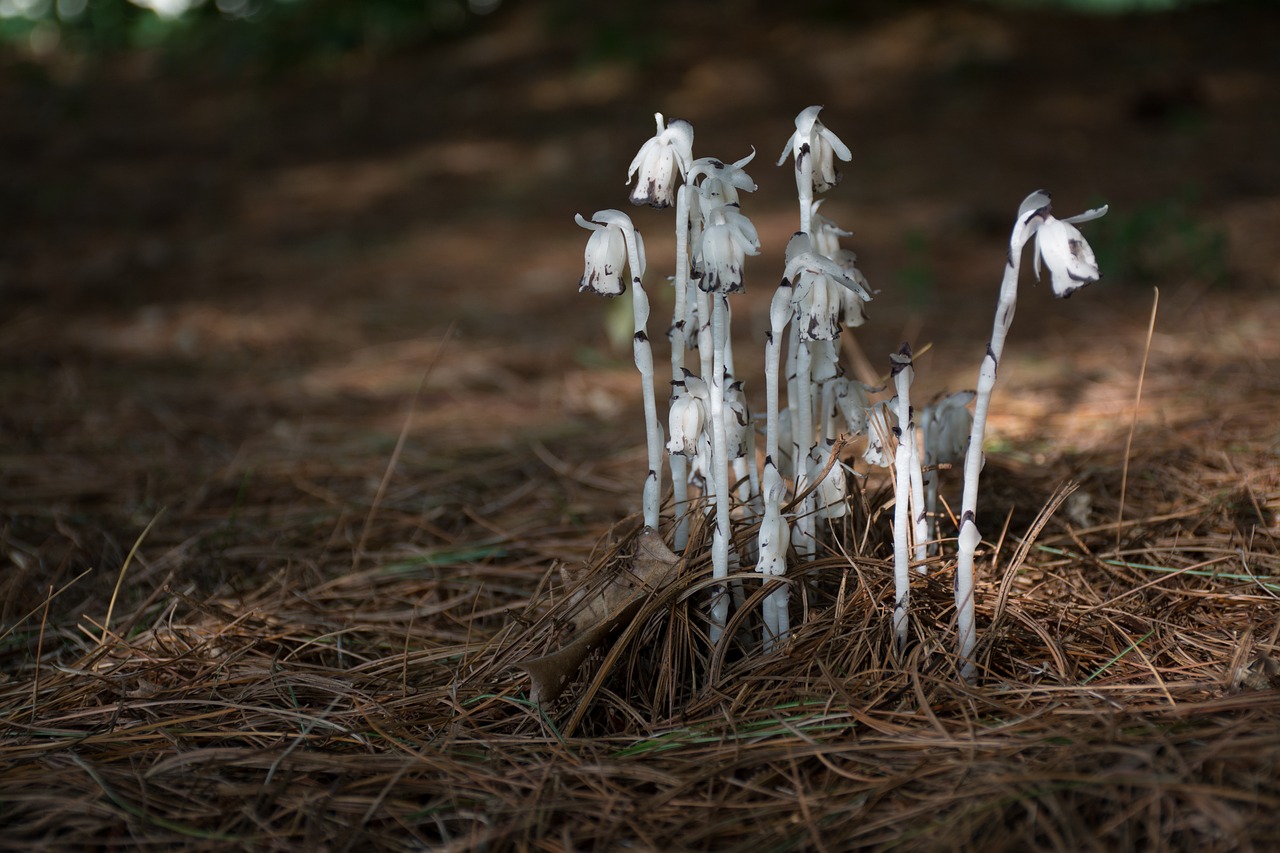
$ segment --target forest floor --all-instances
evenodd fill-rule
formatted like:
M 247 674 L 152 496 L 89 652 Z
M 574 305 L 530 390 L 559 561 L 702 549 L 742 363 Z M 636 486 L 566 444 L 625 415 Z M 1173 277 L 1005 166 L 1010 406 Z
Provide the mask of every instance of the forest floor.
M 1280 67 L 1274 11 L 1242 3 L 1139 17 L 1071 17 L 941 2 L 841 21 L 745 12 L 727 26 L 706 11 L 661 11 L 603 50 L 592 22 L 553 21 L 547 4 L 505 6 L 472 35 L 408 55 L 374 56 L 258 78 L 175 72 L 146 54 L 105 62 L 0 54 L 0 693 L 0 847 L 372 849 L 1248 850 L 1280 847 L 1280 249 Z M 518 661 L 557 647 L 565 621 L 561 567 L 606 575 L 633 554 L 645 459 L 638 379 L 628 351 L 610 344 L 611 303 L 577 293 L 585 236 L 572 214 L 626 208 L 646 236 L 655 306 L 669 307 L 670 213 L 628 206 L 624 171 L 659 111 L 694 123 L 696 156 L 745 157 L 760 189 L 742 203 L 765 244 L 735 310 L 737 360 L 752 404 L 763 407 L 761 342 L 787 236 L 797 227 L 790 169 L 773 166 L 799 110 L 812 103 L 855 154 L 822 211 L 845 227 L 877 296 L 847 350 L 881 372 L 904 339 L 919 350 L 917 399 L 975 385 L 1018 201 L 1044 187 L 1063 216 L 1106 201 L 1112 213 L 1084 227 L 1105 278 L 1063 302 L 1025 271 L 987 438 L 978 587 L 979 675 L 961 680 L 953 656 L 952 565 L 942 558 L 915 585 L 911 649 L 900 659 L 891 649 L 892 563 L 886 483 L 871 475 L 814 564 L 796 568 L 792 640 L 767 655 L 740 641 L 711 656 L 701 638 L 706 549 L 690 548 L 676 581 L 560 699 L 536 707 Z

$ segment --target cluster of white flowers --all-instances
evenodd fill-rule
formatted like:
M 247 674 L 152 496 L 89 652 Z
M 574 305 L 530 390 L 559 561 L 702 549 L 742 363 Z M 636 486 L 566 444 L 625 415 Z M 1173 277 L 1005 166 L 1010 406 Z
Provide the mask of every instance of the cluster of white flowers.
M 753 564 L 765 581 L 780 581 L 764 600 L 762 646 L 770 650 L 790 634 L 787 562 L 814 558 L 825 530 L 848 513 L 851 460 L 840 456 L 846 437 L 861 437 L 865 464 L 894 470 L 895 597 L 892 623 L 899 650 L 908 639 L 911 568 L 922 572 L 939 549 L 937 502 L 941 473 L 964 460 L 964 499 L 957 539 L 956 599 L 960 655 L 970 669 L 974 647 L 972 559 L 980 538 L 976 524 L 977 477 L 982 465 L 981 442 L 997 366 L 1012 317 L 1021 251 L 1034 238 L 1035 275 L 1047 269 L 1054 294 L 1064 298 L 1100 278 L 1094 254 L 1075 224 L 1104 215 L 1105 207 L 1062 220 L 1052 217 L 1048 192 L 1031 193 L 1020 207 L 1011 238 L 994 332 L 980 371 L 978 389 L 944 396 L 915 414 L 910 399 L 915 368 L 909 343 L 889 357 L 894 397 L 871 401 L 881 390 L 847 377 L 839 359 L 841 331 L 864 325 L 873 293 L 852 252 L 840 243 L 853 235 L 822 214 L 813 195 L 831 190 L 841 179 L 835 161 L 851 161 L 850 149 L 819 120 L 819 105 L 801 111 L 777 165 L 793 158 L 801 224 L 785 248 L 782 279 L 772 297 L 765 343 L 765 446 L 762 460 L 756 456 L 754 420 L 734 371 L 729 296 L 746 288 L 746 259 L 762 252 L 758 231 L 741 208 L 741 194 L 755 191 L 756 183 L 745 171 L 755 152 L 735 162 L 693 157 L 693 126 L 655 114 L 656 130 L 630 163 L 627 179 L 633 204 L 676 209 L 675 301 L 671 326 L 671 393 L 665 444 L 674 485 L 674 547 L 683 551 L 689 539 L 690 488 L 698 489 L 712 519 L 713 587 L 708 636 L 718 644 L 729 621 L 728 566 Z M 651 345 L 648 334 L 649 302 L 642 283 L 646 268 L 644 243 L 629 217 L 617 210 L 603 210 L 577 223 L 590 231 L 579 289 L 613 297 L 631 290 L 635 307 L 634 358 L 642 377 L 650 464 L 642 496 L 645 525 L 659 528 L 663 428 L 657 415 Z M 755 536 L 734 536 L 733 519 L 759 527 Z M 697 371 L 684 366 L 689 350 L 697 350 Z

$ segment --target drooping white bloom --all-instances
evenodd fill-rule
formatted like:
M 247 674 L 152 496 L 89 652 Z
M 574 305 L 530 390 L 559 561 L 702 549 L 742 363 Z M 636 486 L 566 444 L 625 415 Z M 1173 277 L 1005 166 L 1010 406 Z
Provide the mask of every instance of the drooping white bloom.
M 865 301 L 859 296 L 857 291 L 847 288 L 840 288 L 841 304 L 841 322 L 845 327 L 854 328 L 865 324 L 867 317 L 865 310 Z M 843 249 L 830 256 L 844 272 L 846 276 L 860 286 L 864 292 L 871 293 L 870 285 L 865 276 L 856 265 L 857 257 L 853 251 Z
M 1050 273 L 1052 285 L 1055 295 L 1061 298 L 1068 298 L 1077 290 L 1091 283 L 1098 281 L 1101 277 L 1093 251 L 1081 233 L 1072 223 L 1088 221 L 1103 216 L 1108 210 L 1107 205 L 1061 221 L 1048 215 L 1035 234 L 1034 270 L 1038 280 L 1040 276 L 1041 259 Z
M 976 392 L 971 389 L 954 393 L 924 408 L 920 417 L 926 463 L 931 465 L 959 463 L 963 458 L 967 448 L 972 422 L 972 415 L 967 407 L 976 397 Z
M 847 289 L 864 302 L 871 300 L 871 295 L 862 285 L 850 278 L 836 262 L 812 250 L 809 236 L 801 231 L 791 238 L 786 249 L 787 265 L 783 276 L 792 282 L 795 291 L 793 298 L 798 312 L 800 340 L 829 340 L 838 337 L 843 306 L 841 290 Z
M 638 278 L 643 277 L 646 265 L 644 243 L 641 234 L 635 230 L 630 218 L 622 212 L 610 209 L 596 212 L 590 221 L 576 213 L 575 220 L 581 227 L 592 231 L 584 253 L 585 266 L 579 287 L 579 292 L 587 290 L 602 295 L 611 297 L 620 295 L 626 291 L 626 282 L 621 274 L 628 262 L 626 240 L 628 233 L 634 236 L 636 247 L 635 267 L 631 274 Z
M 698 453 L 700 440 L 706 425 L 708 392 L 704 381 L 685 369 L 685 379 L 679 382 L 672 381 L 674 395 L 671 402 L 669 419 L 670 433 L 667 449 L 669 454 L 691 457 Z
M 825 192 L 839 182 L 840 175 L 835 166 L 835 157 L 846 162 L 851 160 L 851 153 L 847 146 L 830 130 L 824 126 L 818 118 L 823 106 L 814 105 L 804 109 L 795 119 L 795 130 L 789 139 L 776 165 L 781 166 L 789 155 L 794 156 L 797 173 L 803 173 L 805 157 L 812 158 L 811 174 L 812 188 L 815 192 Z
M 867 430 L 870 403 L 868 393 L 882 390 L 842 376 L 833 381 L 834 398 L 836 406 L 845 420 L 848 432 L 858 436 Z
M 692 163 L 686 179 L 689 184 L 697 183 L 700 176 L 702 180 L 698 186 L 703 211 L 722 204 L 737 204 L 739 200 L 739 191 L 754 192 L 757 188 L 756 182 L 746 173 L 744 168 L 755 156 L 754 148 L 751 154 L 729 165 L 717 158 L 700 158 Z
M 675 201 L 676 174 L 687 175 L 692 160 L 693 128 L 688 122 L 676 119 L 665 125 L 662 114 L 655 113 L 657 129 L 656 135 L 645 142 L 629 166 L 627 184 L 639 175 L 630 197 L 633 204 L 663 208 L 671 206 Z
M 742 292 L 743 288 L 743 268 L 745 256 L 759 254 L 760 244 L 756 230 L 748 218 L 740 212 L 736 205 L 723 205 L 709 212 L 706 218 L 699 249 L 699 286 L 703 291 L 722 293 Z
M 585 266 L 579 287 L 579 292 L 588 290 L 603 296 L 618 296 L 625 292 L 626 286 L 623 276 L 627 258 L 624 236 L 620 229 L 589 222 L 579 215 L 575 218 L 580 226 L 592 230 L 584 254 Z

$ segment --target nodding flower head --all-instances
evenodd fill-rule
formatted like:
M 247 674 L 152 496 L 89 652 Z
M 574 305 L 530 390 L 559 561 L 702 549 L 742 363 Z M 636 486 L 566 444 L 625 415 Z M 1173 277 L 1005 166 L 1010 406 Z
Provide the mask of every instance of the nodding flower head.
M 753 160 L 756 153 L 754 149 L 749 155 L 731 164 L 727 164 L 717 158 L 700 158 L 691 164 L 686 179 L 689 184 L 697 183 L 700 176 L 702 180 L 699 186 L 700 202 L 704 210 L 723 204 L 736 204 L 739 200 L 739 191 L 754 192 L 757 188 L 756 184 L 743 168 Z
M 841 320 L 846 327 L 853 328 L 863 325 L 867 319 L 864 301 L 854 289 L 841 288 L 842 315 Z M 831 257 L 845 273 L 847 277 L 857 284 L 867 293 L 872 292 L 868 280 L 856 265 L 857 257 L 853 250 L 841 249 Z
M 1055 296 L 1066 298 L 1082 287 L 1099 280 L 1100 276 L 1093 250 L 1073 223 L 1081 223 L 1099 218 L 1107 213 L 1108 206 L 1088 210 L 1075 216 L 1059 219 L 1051 215 L 1051 194 L 1041 189 L 1028 195 L 1022 203 L 1010 240 L 1010 264 L 1015 256 L 1034 235 L 1035 240 L 1034 259 L 1034 270 L 1038 280 L 1042 261 L 1049 271 Z
M 804 157 L 812 157 L 811 174 L 812 184 L 814 192 L 824 192 L 839 183 L 840 175 L 835 166 L 835 158 L 848 162 L 852 156 L 847 146 L 829 129 L 824 126 L 818 118 L 822 106 L 810 106 L 799 114 L 795 120 L 796 129 L 790 138 L 776 165 L 782 165 L 789 154 L 794 157 L 798 175 L 804 171 Z
M 708 388 L 700 378 L 685 370 L 684 380 L 672 382 L 674 391 L 670 409 L 670 438 L 667 444 L 668 454 L 694 457 L 699 451 L 700 440 L 706 424 L 707 412 Z
M 730 293 L 744 291 L 743 270 L 745 256 L 759 254 L 760 244 L 756 230 L 748 218 L 734 205 L 723 205 L 708 212 L 698 251 L 699 258 L 695 266 L 698 271 L 700 288 L 707 292 Z
M 786 266 L 784 277 L 792 283 L 794 290 L 793 300 L 798 310 L 800 335 L 802 340 L 828 340 L 837 337 L 844 308 L 842 291 L 847 290 L 863 302 L 871 300 L 871 296 L 863 286 L 852 278 L 834 261 L 814 251 L 809 236 L 803 232 L 797 232 L 789 242 L 786 251 Z
M 674 204 L 677 171 L 682 176 L 687 175 L 692 160 L 693 128 L 688 122 L 676 119 L 665 125 L 662 114 L 655 113 L 657 129 L 656 135 L 645 142 L 629 166 L 627 183 L 639 175 L 630 197 L 633 204 L 664 208 Z
M 954 393 L 924 408 L 920 417 L 926 464 L 954 464 L 963 460 L 967 449 L 972 423 L 972 415 L 967 407 L 977 396 L 973 389 Z
M 1106 215 L 1107 205 L 1066 219 L 1057 219 L 1049 215 L 1036 232 L 1036 238 L 1034 270 L 1039 280 L 1041 259 L 1050 274 L 1054 294 L 1061 298 L 1068 298 L 1077 290 L 1102 278 L 1093 251 L 1081 233 L 1072 223 L 1088 221 Z
M 634 234 L 638 257 L 635 261 L 636 269 L 632 269 L 632 275 L 638 278 L 644 275 L 645 261 L 643 241 L 640 234 L 634 230 L 630 218 L 616 210 L 596 211 L 590 221 L 578 214 L 574 220 L 582 227 L 591 231 L 584 254 L 584 273 L 580 281 L 579 291 L 590 291 L 600 295 L 614 297 L 626 291 L 626 281 L 623 277 L 623 271 L 628 262 L 626 236 L 628 231 Z

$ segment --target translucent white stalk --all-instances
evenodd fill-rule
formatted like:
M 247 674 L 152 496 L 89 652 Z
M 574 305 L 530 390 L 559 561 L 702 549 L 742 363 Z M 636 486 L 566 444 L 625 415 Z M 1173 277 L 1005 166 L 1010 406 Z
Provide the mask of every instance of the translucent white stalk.
M 893 616 L 895 644 L 899 652 L 905 649 L 908 636 L 908 620 L 910 593 L 910 544 L 912 477 L 912 448 L 914 433 L 911 427 L 910 387 L 913 375 L 910 346 L 904 343 L 900 352 L 891 356 L 893 363 L 892 372 L 897 392 L 897 408 L 898 426 L 893 429 L 898 438 L 895 459 L 894 563 L 895 569 L 895 594 Z
M 681 184 L 676 195 L 676 265 L 674 279 L 674 296 L 673 319 L 669 337 L 671 349 L 672 381 L 681 381 L 684 376 L 685 355 L 688 345 L 688 332 L 686 328 L 689 275 L 689 194 L 687 185 Z M 673 509 L 675 517 L 674 549 L 678 554 L 687 548 L 690 522 L 688 480 L 688 460 L 682 455 L 671 455 L 670 462 L 673 485 Z
M 645 525 L 655 530 L 659 529 L 659 517 L 661 490 L 663 431 L 658 419 L 656 407 L 652 350 L 647 334 L 647 324 L 650 311 L 649 300 L 642 284 L 643 267 L 634 229 L 623 229 L 627 243 L 628 264 L 632 274 L 632 288 L 634 319 L 633 356 L 642 378 L 642 389 L 646 428 L 648 468 L 642 495 L 642 507 Z
M 765 376 L 766 380 L 766 453 L 761 489 L 763 495 L 764 509 L 758 540 L 757 571 L 767 578 L 785 576 L 788 543 L 790 536 L 787 523 L 781 511 L 785 488 L 778 466 L 780 457 L 779 414 L 780 357 L 783 334 L 792 317 L 794 288 L 789 280 L 784 278 L 772 298 L 770 310 L 770 328 L 766 340 Z M 784 585 L 764 599 L 762 610 L 764 626 L 763 647 L 767 651 L 786 638 L 789 632 L 789 591 Z
M 927 545 L 929 541 L 928 513 L 926 509 L 922 459 L 918 441 L 918 431 L 914 418 L 908 425 L 905 436 L 910 452 L 909 468 L 911 495 L 911 509 L 914 525 L 913 543 L 915 559 L 917 563 L 917 571 L 922 574 L 927 574 Z
M 710 294 L 712 305 L 712 346 L 713 364 L 711 376 L 711 408 L 712 463 L 715 497 L 715 523 L 712 546 L 713 578 L 719 580 L 727 578 L 730 525 L 730 507 L 731 499 L 728 480 L 728 455 L 724 420 L 725 380 L 724 347 L 727 334 L 725 317 L 727 298 L 724 294 Z M 711 615 L 709 633 L 713 647 L 720 642 L 728 617 L 729 596 L 723 584 L 719 584 L 712 589 Z
M 790 407 L 793 417 L 793 439 L 795 447 L 795 490 L 798 495 L 806 489 L 812 481 L 811 452 L 814 446 L 812 385 L 811 378 L 811 347 L 809 341 L 801 339 L 798 343 L 795 378 L 797 397 Z M 801 502 L 792 535 L 797 552 L 802 560 L 811 559 L 816 551 L 816 494 L 810 493 Z

